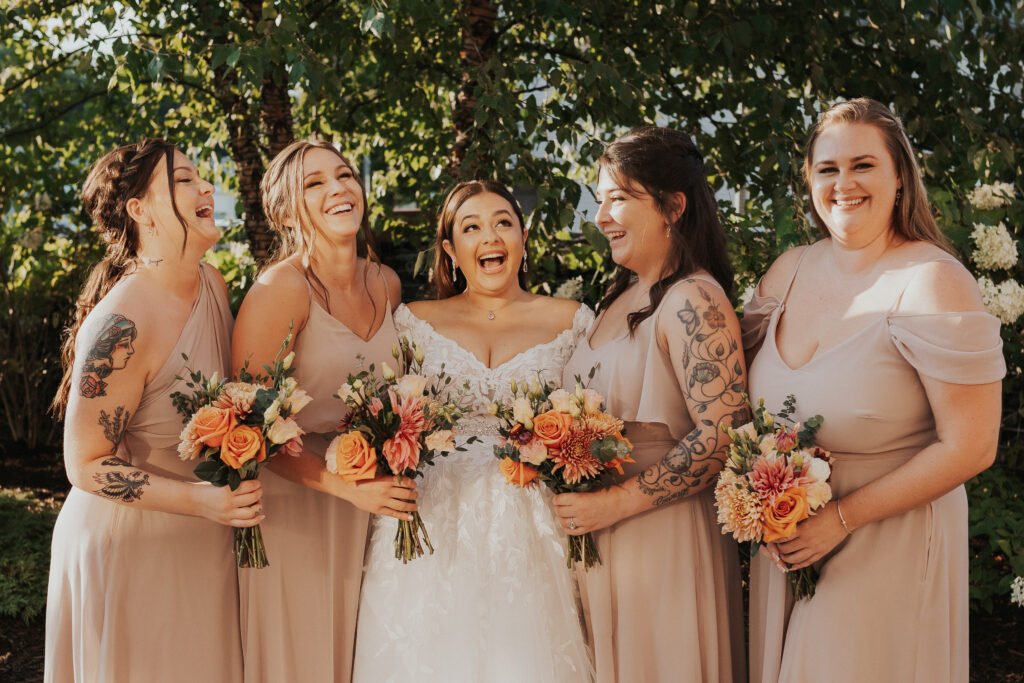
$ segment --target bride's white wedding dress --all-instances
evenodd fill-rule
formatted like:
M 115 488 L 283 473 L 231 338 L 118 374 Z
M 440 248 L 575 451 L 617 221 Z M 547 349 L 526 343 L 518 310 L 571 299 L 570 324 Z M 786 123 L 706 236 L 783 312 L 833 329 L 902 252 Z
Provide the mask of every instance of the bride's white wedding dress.
M 487 413 L 491 402 L 508 398 L 510 381 L 529 379 L 539 370 L 543 379 L 559 382 L 563 366 L 594 316 L 585 306 L 576 313 L 572 326 L 553 340 L 527 349 L 496 368 L 488 368 L 477 358 L 400 305 L 393 316 L 399 333 L 422 346 L 426 355 L 424 374 L 437 375 L 443 365 L 454 386 L 470 385 L 464 399 L 470 410 L 458 427 L 460 446 L 472 434 L 481 440 L 436 462 L 418 483 L 418 506 L 436 551 L 405 564 L 395 559 L 393 543 L 397 521 L 389 517 L 374 517 L 363 581 L 356 639 L 354 679 L 357 683 L 440 681 L 455 683 L 542 682 L 562 683 L 591 680 L 591 666 L 577 609 L 573 574 L 566 566 L 565 539 L 551 512 L 549 491 L 540 485 L 523 489 L 506 483 L 491 449 L 496 441 L 496 420 Z

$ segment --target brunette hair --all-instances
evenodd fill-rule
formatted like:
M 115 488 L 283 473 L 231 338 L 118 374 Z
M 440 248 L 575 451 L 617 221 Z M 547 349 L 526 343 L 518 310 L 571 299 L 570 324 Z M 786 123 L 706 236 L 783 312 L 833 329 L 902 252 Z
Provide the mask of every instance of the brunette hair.
M 183 250 L 187 244 L 188 227 L 175 202 L 173 173 L 175 145 L 158 138 L 145 138 L 136 143 L 119 146 L 99 159 L 91 169 L 84 183 L 82 193 L 83 204 L 106 245 L 106 255 L 91 271 L 77 300 L 74 318 L 66 330 L 62 348 L 63 376 L 52 405 L 53 410 L 61 417 L 66 409 L 70 392 L 77 336 L 86 317 L 118 281 L 134 270 L 140 245 L 138 224 L 127 213 L 127 202 L 133 198 L 142 198 L 149 188 L 158 164 L 165 163 L 172 208 L 184 231 Z
M 329 312 L 330 306 L 328 291 L 313 269 L 312 262 L 317 233 L 304 197 L 304 158 L 310 149 L 322 149 L 332 152 L 350 169 L 360 188 L 363 207 L 363 213 L 360 230 L 365 248 L 365 257 L 379 266 L 380 260 L 375 247 L 375 240 L 369 225 L 367 197 L 362 181 L 354 165 L 327 140 L 312 137 L 306 140 L 295 141 L 283 149 L 269 164 L 260 185 L 263 209 L 270 226 L 280 237 L 274 256 L 268 263 L 268 267 L 296 254 L 301 255 L 307 281 L 322 295 Z M 368 273 L 364 270 L 364 286 Z
M 718 216 L 717 204 L 706 178 L 707 173 L 701 156 L 690 136 L 684 132 L 667 128 L 650 126 L 636 129 L 619 138 L 607 147 L 599 162 L 623 190 L 633 196 L 637 195 L 637 187 L 652 196 L 660 213 L 668 220 L 673 210 L 672 194 L 682 192 L 686 198 L 685 209 L 676 221 L 670 223 L 669 273 L 661 277 L 650 289 L 648 305 L 627 315 L 630 335 L 634 334 L 637 327 L 658 308 L 669 286 L 701 269 L 709 272 L 729 296 L 733 294 L 734 274 L 727 254 L 725 233 Z M 611 286 L 600 303 L 600 308 L 605 309 L 627 289 L 634 275 L 626 268 L 618 267 Z
M 479 194 L 490 193 L 500 196 L 509 203 L 520 223 L 520 229 L 526 230 L 524 214 L 518 202 L 509 189 L 499 182 L 490 180 L 474 180 L 460 183 L 451 189 L 445 199 L 438 216 L 433 269 L 433 280 L 436 299 L 445 299 L 464 291 L 467 285 L 464 276 L 459 283 L 454 282 L 452 265 L 443 248 L 444 240 L 453 241 L 454 226 L 457 213 L 467 200 Z M 528 286 L 528 277 L 518 268 L 519 285 L 525 290 Z
M 828 127 L 838 124 L 860 123 L 873 126 L 881 132 L 888 151 L 893 160 L 901 186 L 901 196 L 895 204 L 892 216 L 892 228 L 895 233 L 907 240 L 929 242 L 955 255 L 955 251 L 936 223 L 918 165 L 911 144 L 900 119 L 884 104 L 869 98 L 859 98 L 835 104 L 821 114 L 812 129 L 807 143 L 804 167 L 805 183 L 811 188 L 814 147 L 819 137 Z M 828 229 L 815 208 L 812 197 L 810 210 L 812 221 L 826 238 L 830 235 Z

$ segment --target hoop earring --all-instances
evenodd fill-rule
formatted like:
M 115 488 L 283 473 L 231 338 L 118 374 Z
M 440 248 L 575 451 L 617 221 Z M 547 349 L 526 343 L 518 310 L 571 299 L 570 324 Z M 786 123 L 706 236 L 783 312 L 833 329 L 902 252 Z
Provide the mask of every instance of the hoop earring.
M 454 285 L 457 281 L 457 276 L 458 268 L 455 261 L 454 257 L 451 257 L 452 271 L 452 282 Z
M 528 270 L 528 253 L 524 248 L 524 252 L 522 264 L 522 272 L 527 274 Z

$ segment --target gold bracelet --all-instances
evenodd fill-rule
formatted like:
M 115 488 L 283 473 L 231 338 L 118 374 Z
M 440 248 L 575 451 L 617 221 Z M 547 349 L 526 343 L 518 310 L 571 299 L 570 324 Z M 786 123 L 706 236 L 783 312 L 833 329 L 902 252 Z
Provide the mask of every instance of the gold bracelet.
M 840 502 L 837 498 L 836 503 L 836 507 L 839 518 L 842 525 L 848 535 L 852 535 L 852 532 L 849 527 L 842 512 Z

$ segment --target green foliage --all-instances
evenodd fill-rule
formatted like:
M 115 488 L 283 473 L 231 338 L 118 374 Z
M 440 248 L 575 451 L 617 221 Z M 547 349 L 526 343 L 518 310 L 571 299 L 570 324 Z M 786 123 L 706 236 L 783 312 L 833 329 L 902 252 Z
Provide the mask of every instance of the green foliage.
M 44 612 L 46 598 L 50 551 L 50 540 L 57 513 L 54 503 L 41 501 L 30 492 L 14 489 L 0 489 L 0 615 L 22 618 L 27 622 Z
M 1024 472 L 1004 466 L 997 465 L 968 483 L 970 552 L 970 600 L 972 610 L 983 610 L 991 614 L 994 603 L 1007 603 L 1010 593 L 1010 586 L 1016 575 L 1024 577 Z

